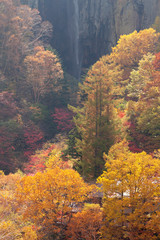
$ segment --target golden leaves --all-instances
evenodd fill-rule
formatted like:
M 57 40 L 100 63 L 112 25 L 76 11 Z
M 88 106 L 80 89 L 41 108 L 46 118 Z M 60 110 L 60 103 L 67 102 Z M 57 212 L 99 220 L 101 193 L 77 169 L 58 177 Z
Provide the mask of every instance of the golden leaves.
M 49 232 L 54 232 L 54 226 L 57 232 L 57 223 L 60 217 L 61 223 L 62 224 L 66 217 L 72 210 L 72 204 L 74 203 L 83 202 L 87 198 L 87 194 L 91 191 L 91 187 L 86 184 L 77 172 L 72 169 L 60 169 L 58 166 L 52 169 L 48 169 L 45 173 L 37 173 L 33 176 L 26 176 L 22 178 L 18 185 L 17 192 L 17 198 L 20 204 L 22 204 L 25 206 L 23 215 L 24 219 L 29 219 L 33 221 L 35 225 L 39 226 L 43 229 L 44 227 Z
M 133 235 L 136 236 L 132 239 L 151 239 L 155 232 L 156 232 L 155 240 L 157 236 L 160 236 L 160 232 L 154 224 L 155 219 L 155 215 L 159 214 L 158 201 L 160 193 L 160 182 L 159 178 L 160 172 L 160 159 L 152 157 L 144 152 L 138 153 L 133 153 L 128 150 L 124 141 L 112 146 L 107 157 L 106 170 L 98 180 L 98 182 L 102 184 L 104 195 L 104 200 L 103 209 L 105 217 L 105 225 L 102 230 L 104 235 L 114 239 L 122 239 L 126 234 L 129 238 Z
M 42 46 L 36 46 L 34 50 L 34 55 L 30 55 L 25 58 L 24 62 L 27 68 L 27 81 L 31 84 L 34 94 L 35 103 L 36 102 L 38 102 L 41 95 L 42 95 L 46 92 L 51 90 L 52 88 L 56 89 L 57 85 L 57 81 L 62 78 L 63 78 L 63 71 L 59 62 L 55 54 L 50 51 L 46 50 L 46 52 Z

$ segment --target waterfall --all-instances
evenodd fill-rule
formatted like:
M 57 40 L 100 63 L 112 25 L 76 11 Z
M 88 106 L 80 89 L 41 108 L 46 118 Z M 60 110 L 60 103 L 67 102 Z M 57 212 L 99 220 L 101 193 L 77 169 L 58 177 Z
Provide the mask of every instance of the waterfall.
M 75 56 L 77 67 L 79 64 L 79 13 L 78 0 L 73 0 L 74 8 L 74 27 L 75 41 L 74 46 L 75 44 Z
M 74 37 L 73 35 L 74 40 L 73 45 L 74 43 L 74 47 L 75 63 L 76 67 L 77 77 L 80 78 L 81 66 L 80 62 L 79 49 L 79 8 L 78 1 L 80 0 L 73 0 L 74 13 L 73 18 L 73 29 Z

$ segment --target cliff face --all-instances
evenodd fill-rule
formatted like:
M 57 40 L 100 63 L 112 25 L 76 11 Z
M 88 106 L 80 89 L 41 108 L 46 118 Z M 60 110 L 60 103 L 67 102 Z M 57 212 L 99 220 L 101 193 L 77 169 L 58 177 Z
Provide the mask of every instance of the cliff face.
M 131 31 L 147 28 L 152 25 L 156 16 L 160 15 L 160 0 L 39 0 L 39 9 L 43 18 L 48 20 L 53 24 L 54 32 L 52 46 L 57 49 L 61 57 L 68 72 L 77 77 L 79 77 L 81 69 L 89 66 L 95 62 L 100 56 L 110 52 L 111 47 L 115 45 L 121 34 L 127 34 L 133 32 Z M 36 1 L 30 0 L 30 5 Z
M 20 0 L 21 3 L 24 4 L 28 5 L 32 8 L 37 8 L 38 9 L 39 0 Z

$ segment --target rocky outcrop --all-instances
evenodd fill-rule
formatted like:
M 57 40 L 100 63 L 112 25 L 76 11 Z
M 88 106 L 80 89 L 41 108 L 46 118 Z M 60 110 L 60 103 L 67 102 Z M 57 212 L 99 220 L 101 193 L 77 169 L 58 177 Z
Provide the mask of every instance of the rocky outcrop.
M 150 27 L 153 23 L 156 16 L 160 15 L 160 0 L 39 0 L 39 9 L 44 19 L 50 21 L 53 25 L 54 33 L 52 42 L 52 46 L 56 48 L 64 62 L 64 65 L 68 72 L 77 77 L 79 77 L 81 69 L 88 67 L 96 61 L 101 56 L 111 51 L 111 47 L 115 45 L 121 34 L 128 34 L 135 30 L 138 30 Z M 31 7 L 31 2 L 35 2 L 35 0 L 28 0 Z

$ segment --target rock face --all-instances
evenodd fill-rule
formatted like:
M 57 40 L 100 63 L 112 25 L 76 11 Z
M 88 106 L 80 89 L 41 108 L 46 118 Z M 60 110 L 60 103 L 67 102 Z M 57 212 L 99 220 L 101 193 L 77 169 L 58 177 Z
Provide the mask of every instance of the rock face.
M 115 45 L 121 34 L 128 34 L 135 30 L 138 30 L 150 27 L 153 23 L 156 16 L 160 15 L 160 0 L 39 0 L 39 9 L 43 18 L 50 21 L 53 25 L 54 33 L 52 42 L 52 46 L 57 49 L 57 50 L 64 62 L 64 66 L 68 72 L 78 78 L 80 75 L 81 69 L 88 67 L 96 61 L 101 56 L 111 51 L 111 47 Z M 36 0 L 30 0 L 30 7 L 32 2 Z
M 31 8 L 37 8 L 38 10 L 38 6 L 39 0 L 21 0 L 19 1 L 23 4 L 29 5 Z

